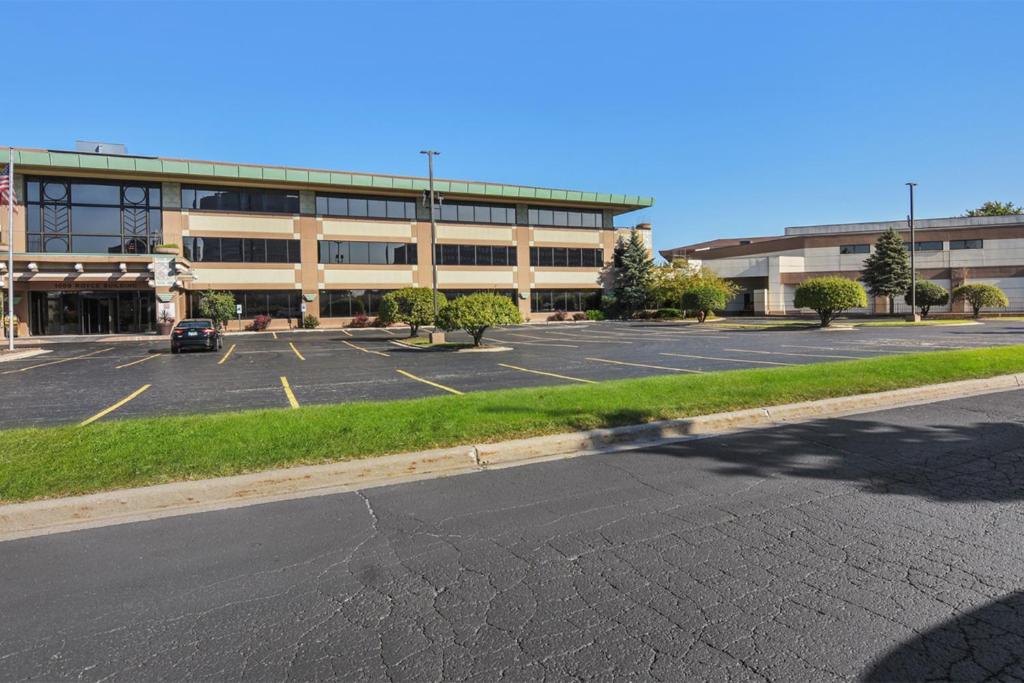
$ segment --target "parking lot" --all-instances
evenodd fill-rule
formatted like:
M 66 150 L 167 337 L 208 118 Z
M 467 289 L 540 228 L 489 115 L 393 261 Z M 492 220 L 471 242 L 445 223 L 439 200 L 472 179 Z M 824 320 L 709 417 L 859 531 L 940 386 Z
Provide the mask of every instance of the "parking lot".
M 848 330 L 738 328 L 717 323 L 701 325 L 648 322 L 607 322 L 516 326 L 488 331 L 484 342 L 512 348 L 502 352 L 448 352 L 409 348 L 398 343 L 407 334 L 401 329 L 345 329 L 228 335 L 222 352 L 171 355 L 165 338 L 142 342 L 49 344 L 50 353 L 0 364 L 0 428 L 74 423 L 151 415 L 199 413 L 371 400 L 390 400 L 506 388 L 587 383 L 653 375 L 705 373 L 744 368 L 766 368 L 830 362 L 910 352 L 1014 344 L 1024 339 L 1024 321 L 988 322 L 981 325 L 910 327 L 864 327 Z M 457 332 L 448 338 L 462 342 L 468 337 Z

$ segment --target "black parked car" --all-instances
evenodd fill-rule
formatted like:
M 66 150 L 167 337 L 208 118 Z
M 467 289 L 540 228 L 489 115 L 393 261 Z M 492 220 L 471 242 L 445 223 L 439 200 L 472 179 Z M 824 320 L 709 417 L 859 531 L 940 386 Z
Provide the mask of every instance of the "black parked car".
M 211 319 L 186 319 L 177 323 L 173 329 L 170 336 L 171 348 L 171 353 L 177 353 L 183 349 L 198 348 L 213 351 L 223 347 L 223 337 Z

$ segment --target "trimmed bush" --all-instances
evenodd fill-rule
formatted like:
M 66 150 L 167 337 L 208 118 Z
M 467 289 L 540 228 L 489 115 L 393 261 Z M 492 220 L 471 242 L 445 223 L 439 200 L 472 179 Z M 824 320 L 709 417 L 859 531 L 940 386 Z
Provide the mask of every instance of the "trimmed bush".
M 660 308 L 655 313 L 655 317 L 659 319 L 679 319 L 683 317 L 682 311 L 677 308 Z
M 404 323 L 410 327 L 410 337 L 415 337 L 420 326 L 434 324 L 434 306 L 432 289 L 410 287 L 390 292 L 383 297 L 378 318 L 386 324 Z M 447 303 L 447 299 L 442 293 L 438 292 L 437 301 L 439 311 Z
M 306 314 L 302 320 L 302 328 L 307 329 L 315 329 L 319 327 L 320 323 L 319 319 L 315 315 L 311 314 Z
M 949 292 L 944 288 L 930 281 L 924 280 L 917 282 L 915 290 L 916 294 L 916 304 L 920 311 L 921 317 L 927 317 L 932 306 L 941 306 L 946 305 L 949 301 Z M 904 298 L 906 304 L 911 306 L 912 302 L 911 293 L 908 291 Z
M 270 316 L 261 314 L 254 317 L 254 318 L 248 327 L 249 330 L 254 331 L 263 331 L 267 329 L 272 319 Z
M 596 321 L 601 321 L 606 319 L 606 315 L 603 311 L 595 309 L 587 309 L 584 315 L 587 320 Z
M 358 328 L 364 328 L 370 326 L 370 319 L 367 315 L 363 313 L 359 313 L 352 318 L 347 327 Z
M 837 276 L 810 278 L 798 286 L 795 293 L 794 305 L 799 308 L 808 308 L 814 310 L 820 317 L 822 327 L 826 327 L 847 309 L 867 306 L 866 292 L 858 282 Z
M 734 293 L 733 289 L 723 283 L 724 282 L 708 281 L 699 281 L 683 293 L 682 300 L 682 308 L 688 311 L 695 311 L 699 323 L 703 323 L 709 313 L 723 310 Z
M 954 289 L 951 296 L 955 300 L 965 300 L 972 308 L 974 318 L 979 317 L 981 309 L 985 307 L 1006 307 L 1010 304 L 1004 292 L 996 286 L 985 284 L 965 284 Z
M 556 311 L 547 317 L 547 321 L 552 322 L 559 322 L 568 320 L 569 316 L 566 311 L 558 310 L 560 311 Z
M 572 314 L 572 320 L 577 321 L 582 321 L 587 319 L 586 313 L 580 312 L 576 312 Z
M 482 292 L 461 297 L 447 304 L 440 312 L 438 318 L 438 326 L 447 331 L 462 329 L 472 337 L 475 346 L 479 346 L 486 330 L 490 327 L 498 325 L 518 324 L 523 321 L 516 303 L 506 296 Z

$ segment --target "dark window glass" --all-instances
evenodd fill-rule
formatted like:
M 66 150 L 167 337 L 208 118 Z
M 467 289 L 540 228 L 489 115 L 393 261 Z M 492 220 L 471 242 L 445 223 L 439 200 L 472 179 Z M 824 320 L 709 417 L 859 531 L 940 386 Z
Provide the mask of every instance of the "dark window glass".
M 368 207 L 368 216 L 375 218 L 387 218 L 387 200 L 371 199 L 367 201 Z
M 291 240 L 283 240 L 269 239 L 265 241 L 265 261 L 271 263 L 286 263 L 290 262 L 289 255 L 289 248 Z
M 146 188 L 138 186 L 127 186 L 123 188 L 123 196 L 125 204 L 136 205 L 143 205 L 147 203 L 147 199 Z
M 583 252 L 593 252 L 589 249 L 577 249 L 569 248 L 567 251 L 567 261 L 566 265 L 569 267 L 581 267 L 583 263 Z
M 538 266 L 553 266 L 553 249 L 549 247 L 543 247 L 538 249 Z
M 364 264 L 369 263 L 369 244 L 365 242 L 349 242 L 349 263 L 356 264 Z
M 411 203 L 394 200 L 388 200 L 386 213 L 388 218 L 404 219 L 407 217 L 406 212 L 406 205 Z
M 77 206 L 73 208 L 71 228 L 73 233 L 81 234 L 121 235 L 121 209 L 114 207 Z
M 355 217 L 364 217 L 368 216 L 367 201 L 366 199 L 349 198 L 348 203 L 348 214 L 344 214 Z
M 476 248 L 476 265 L 481 266 L 488 266 L 492 265 L 492 246 L 484 246 L 478 245 Z M 497 250 L 503 250 L 505 247 L 496 247 Z
M 40 182 L 38 181 L 30 181 L 26 183 L 26 194 L 25 201 L 30 202 L 39 202 Z
M 472 245 L 459 245 L 459 265 L 476 265 L 475 256 L 475 247 Z
M 552 265 L 555 267 L 565 267 L 568 265 L 567 260 L 567 249 L 563 247 L 555 247 L 553 250 Z
M 474 222 L 474 207 L 471 205 L 460 205 L 457 206 L 457 211 L 458 221 L 463 222 Z
M 325 215 L 331 213 L 329 206 L 330 198 L 318 194 L 315 199 L 316 213 L 319 215 Z
M 446 222 L 457 222 L 458 216 L 457 206 L 452 204 L 443 204 L 440 208 L 440 220 Z
M 515 207 L 509 207 L 505 205 L 495 205 L 460 202 L 449 202 L 442 205 L 439 212 L 435 211 L 438 220 L 445 222 L 458 222 L 492 224 L 515 224 Z
M 915 249 L 918 251 L 943 251 L 943 241 L 923 241 L 915 243 Z
M 121 202 L 120 191 L 120 186 L 111 184 L 99 184 L 71 183 L 71 200 L 73 204 L 95 204 L 115 206 L 120 206 Z
M 497 266 L 504 266 L 509 265 L 509 253 L 511 252 L 513 256 L 512 264 L 515 264 L 515 248 L 511 247 L 507 248 L 503 247 L 493 247 L 491 256 L 492 260 L 492 265 Z
M 970 240 L 950 240 L 950 250 L 975 249 L 983 249 L 983 240 L 977 239 L 972 239 Z
M 384 265 L 388 264 L 388 243 L 372 242 L 368 244 L 369 254 L 368 263 L 375 265 Z
M 293 191 L 232 188 L 185 187 L 182 191 L 182 208 L 217 211 L 242 211 L 276 213 L 298 213 L 298 193 Z
M 854 244 L 850 245 L 840 245 L 840 254 L 855 254 L 870 253 L 870 244 Z
M 74 252 L 83 253 L 113 254 L 122 253 L 122 241 L 119 235 L 78 235 L 73 235 L 71 244 Z
M 459 249 L 458 245 L 441 245 L 441 254 L 440 263 L 446 265 L 459 265 Z
M 531 295 L 531 311 L 536 312 L 549 312 L 557 310 L 574 311 L 583 311 L 589 309 L 600 308 L 601 289 L 591 289 L 589 290 L 532 290 Z
M 398 220 L 415 220 L 415 200 L 406 198 L 371 197 L 361 196 L 329 195 L 317 195 L 316 202 L 317 214 L 344 217 L 365 217 Z
M 527 213 L 529 225 L 538 226 L 547 226 L 581 228 L 600 228 L 603 224 L 601 211 L 580 209 L 529 207 Z
M 267 259 L 266 241 L 259 239 L 245 239 L 243 242 L 244 260 L 248 262 L 261 263 L 265 263 Z
M 205 242 L 205 248 L 204 246 L 205 255 L 204 260 L 209 261 L 216 262 L 221 260 L 221 240 L 218 238 L 202 238 Z
M 221 238 L 221 262 L 243 262 L 243 256 L 242 239 L 238 238 Z

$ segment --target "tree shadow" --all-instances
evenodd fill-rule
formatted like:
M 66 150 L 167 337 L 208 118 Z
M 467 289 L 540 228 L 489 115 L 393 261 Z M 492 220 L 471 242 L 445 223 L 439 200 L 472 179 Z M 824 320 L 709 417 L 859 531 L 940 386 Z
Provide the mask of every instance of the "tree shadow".
M 864 681 L 954 680 L 961 681 L 1015 680 L 1024 679 L 1024 592 L 1015 592 L 948 621 L 898 646 L 872 664 L 860 678 Z

